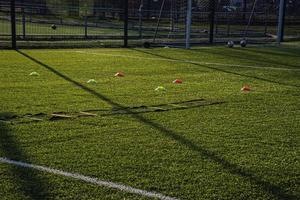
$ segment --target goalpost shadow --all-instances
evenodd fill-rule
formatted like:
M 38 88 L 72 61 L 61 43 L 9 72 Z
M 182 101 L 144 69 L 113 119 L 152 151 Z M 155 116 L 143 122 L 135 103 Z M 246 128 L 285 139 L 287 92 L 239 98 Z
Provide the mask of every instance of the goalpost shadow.
M 34 200 L 47 199 L 49 196 L 47 188 L 49 184 L 46 177 L 41 178 L 36 171 L 26 169 L 12 166 L 7 166 L 11 173 L 8 174 L 8 176 L 12 175 L 11 178 L 16 184 L 15 188 L 17 188 L 15 192 L 17 193 L 19 189 L 27 199 L 28 198 Z M 26 152 L 19 147 L 20 145 L 17 140 L 13 135 L 8 127 L 4 122 L 0 122 L 0 151 L 3 152 L 4 156 L 10 159 L 22 160 L 23 161 L 31 162 L 30 156 L 26 154 Z

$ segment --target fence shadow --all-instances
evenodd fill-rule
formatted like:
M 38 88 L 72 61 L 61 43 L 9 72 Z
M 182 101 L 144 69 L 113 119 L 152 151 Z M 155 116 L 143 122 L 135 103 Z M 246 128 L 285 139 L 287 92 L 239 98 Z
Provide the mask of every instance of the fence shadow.
M 270 65 L 271 64 L 277 66 L 286 66 L 290 67 L 294 69 L 299 69 L 299 66 L 297 65 L 289 64 L 285 62 L 279 61 L 277 60 L 275 61 L 269 58 L 268 57 L 267 55 L 269 55 L 273 53 L 269 52 L 263 51 L 256 49 L 246 48 L 240 49 L 242 48 L 232 48 L 231 51 L 225 52 L 227 51 L 223 51 L 222 54 L 219 54 L 215 52 L 211 51 L 207 49 L 203 50 L 207 53 L 213 54 L 224 57 L 229 57 L 236 58 L 241 60 L 245 60 L 253 62 L 253 61 L 263 63 Z M 266 56 L 262 56 L 260 55 L 265 54 Z M 194 51 L 199 51 L 197 50 L 191 50 Z M 239 54 L 234 54 L 234 53 L 238 53 Z
M 131 49 L 134 51 L 143 52 L 141 53 L 147 54 L 161 58 L 166 59 L 172 60 L 185 63 L 189 63 L 197 66 L 213 70 L 225 73 L 243 77 L 254 79 L 270 83 L 286 86 L 295 87 L 300 88 L 300 85 L 291 84 L 277 81 L 257 76 L 249 75 L 236 72 L 223 69 L 206 65 L 197 63 L 197 62 L 183 60 L 165 56 L 158 54 L 153 53 L 148 51 L 144 51 L 140 49 Z M 189 50 L 192 51 L 194 50 Z
M 286 194 L 284 189 L 278 186 L 263 180 L 261 177 L 255 175 L 254 173 L 244 169 L 236 164 L 230 162 L 226 160 L 221 156 L 216 153 L 205 148 L 198 144 L 197 144 L 190 140 L 182 134 L 165 127 L 159 123 L 148 119 L 143 116 L 139 114 L 134 113 L 127 109 L 128 114 L 133 118 L 142 123 L 158 131 L 162 134 L 180 144 L 185 146 L 192 151 L 196 152 L 203 157 L 212 161 L 216 163 L 222 167 L 227 172 L 245 179 L 250 182 L 260 187 L 263 191 L 272 195 L 278 199 L 293 199 L 297 200 L 297 197 L 289 194 Z M 93 90 L 87 87 L 63 74 L 53 68 L 30 56 L 20 51 L 16 51 L 21 55 L 29 59 L 39 65 L 45 68 L 67 81 L 82 89 L 98 98 L 98 99 L 106 102 L 112 106 L 117 107 L 122 109 L 126 108 L 126 107 L 110 99 L 104 95 Z
M 255 53 L 259 53 L 274 56 L 274 55 L 279 56 L 290 57 L 291 59 L 295 58 L 299 58 L 299 54 L 298 56 L 300 50 L 299 48 L 295 48 L 289 49 L 291 48 L 279 47 L 281 48 L 276 48 L 276 50 L 275 52 L 273 48 L 269 50 L 271 51 L 265 51 L 258 48 L 247 48 L 243 49 L 243 50 Z
M 27 168 L 23 168 L 14 166 L 9 166 L 9 171 L 10 169 L 12 175 L 12 179 L 15 183 L 15 193 L 22 192 L 25 197 L 34 200 L 38 200 L 45 199 L 49 196 L 47 188 L 48 184 L 46 178 L 41 179 L 36 172 L 31 170 Z M 11 159 L 23 161 L 30 163 L 30 158 L 25 152 L 21 150 L 20 145 L 11 133 L 11 131 L 4 122 L 0 122 L 0 149 L 1 153 L 3 153 L 6 158 Z

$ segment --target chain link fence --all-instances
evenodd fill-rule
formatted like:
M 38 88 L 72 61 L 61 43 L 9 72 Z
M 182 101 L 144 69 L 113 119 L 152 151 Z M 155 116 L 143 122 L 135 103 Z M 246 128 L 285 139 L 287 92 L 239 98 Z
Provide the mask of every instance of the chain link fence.
M 44 48 L 59 47 L 88 47 L 123 46 L 124 36 L 124 22 L 125 16 L 124 1 L 92 0 L 83 1 L 77 0 L 41 0 L 29 1 L 30 0 L 16 1 L 16 31 L 17 47 L 22 48 L 29 48 L 40 47 Z M 240 40 L 244 38 L 253 43 L 268 42 L 275 42 L 277 35 L 279 0 L 192 0 L 192 10 L 190 40 L 191 44 L 224 43 L 230 40 Z M 186 40 L 187 26 L 187 10 L 188 0 L 128 0 L 128 41 L 130 46 L 141 46 L 146 44 L 157 45 L 166 45 L 183 46 Z M 296 0 L 286 0 L 285 27 L 285 40 L 295 40 L 300 38 L 300 2 Z M 9 1 L 0 0 L 0 48 L 7 48 L 11 47 L 12 34 L 11 29 L 10 5 Z

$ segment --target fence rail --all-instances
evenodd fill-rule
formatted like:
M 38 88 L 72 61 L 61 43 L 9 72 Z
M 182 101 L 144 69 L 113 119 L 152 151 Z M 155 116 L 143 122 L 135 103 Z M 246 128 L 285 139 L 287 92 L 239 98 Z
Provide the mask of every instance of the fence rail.
M 118 43 L 113 41 L 118 41 L 121 46 L 124 39 L 124 9 L 120 6 L 119 8 L 101 7 L 88 7 L 32 4 L 25 3 L 23 4 L 18 3 L 15 7 L 16 21 L 16 37 L 19 47 L 30 47 L 31 45 L 45 47 L 54 45 L 56 40 L 61 42 L 58 46 L 63 46 L 63 40 L 68 45 L 74 41 L 79 41 L 83 46 L 85 40 L 89 47 L 92 41 L 96 43 Z M 223 42 L 227 40 L 239 40 L 245 37 L 254 42 L 265 42 L 275 41 L 277 32 L 278 16 L 278 7 L 265 6 L 264 8 L 254 9 L 249 9 L 245 11 L 241 9 L 232 9 L 223 3 L 222 6 L 218 5 L 215 10 L 213 20 L 214 26 L 213 33 L 213 42 Z M 142 6 L 128 9 L 128 37 L 130 44 L 141 45 L 145 42 L 152 42 L 154 37 L 158 39 L 157 41 L 163 44 L 179 43 L 184 41 L 186 34 L 186 22 L 187 12 L 185 4 L 188 1 L 182 0 L 173 0 L 182 7 L 170 7 L 159 9 L 147 9 Z M 196 44 L 205 43 L 209 40 L 211 33 L 211 12 L 209 4 L 196 7 L 194 6 L 192 11 L 191 38 L 191 42 Z M 9 3 L 0 1 L 0 47 L 6 48 L 8 43 L 12 38 L 11 27 L 12 20 L 10 16 L 11 12 Z M 298 12 L 287 12 L 285 20 L 285 31 L 286 39 L 300 39 L 300 7 Z M 253 3 L 254 0 L 248 0 L 249 4 Z

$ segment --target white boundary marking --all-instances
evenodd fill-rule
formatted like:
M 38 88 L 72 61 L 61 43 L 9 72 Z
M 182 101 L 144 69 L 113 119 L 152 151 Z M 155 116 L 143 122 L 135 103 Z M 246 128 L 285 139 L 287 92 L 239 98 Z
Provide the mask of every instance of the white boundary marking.
M 249 68 L 267 70 L 275 70 L 294 71 L 300 71 L 300 69 L 283 68 L 271 67 L 263 67 L 247 65 L 230 64 L 218 63 L 206 62 L 202 62 L 190 60 L 180 60 L 165 58 L 144 57 L 138 56 L 133 56 L 117 54 L 100 53 L 84 51 L 69 51 L 67 52 L 72 52 L 88 54 L 97 55 L 107 56 L 114 57 L 120 57 L 136 59 L 149 60 L 157 60 L 173 62 L 185 63 L 196 64 L 204 65 L 223 66 L 230 67 Z
M 18 161 L 11 160 L 7 158 L 1 157 L 0 158 L 0 163 L 4 163 L 21 167 L 34 169 L 40 171 L 47 172 L 52 174 L 59 175 L 67 177 L 71 177 L 71 178 L 94 184 L 99 186 L 103 186 L 119 190 L 130 193 L 132 193 L 147 197 L 156 198 L 163 200 L 178 200 L 177 198 L 169 197 L 159 193 L 153 192 L 149 192 L 144 190 L 138 189 L 128 186 L 108 181 L 99 180 L 99 179 L 86 176 L 80 174 L 74 173 L 65 172 L 60 170 L 54 169 L 51 168 L 38 165 L 30 164 Z

